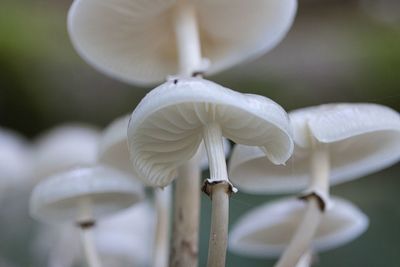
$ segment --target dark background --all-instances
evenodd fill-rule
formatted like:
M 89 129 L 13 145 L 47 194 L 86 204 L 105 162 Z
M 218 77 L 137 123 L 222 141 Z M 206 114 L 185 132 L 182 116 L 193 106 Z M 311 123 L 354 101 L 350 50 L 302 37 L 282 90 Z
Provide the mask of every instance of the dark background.
M 258 60 L 246 63 L 209 78 L 235 90 L 261 94 L 273 99 L 287 110 L 330 102 L 374 102 L 400 110 L 400 0 L 366 0 L 362 1 L 342 0 L 300 0 L 298 14 L 293 27 L 285 40 L 275 49 Z M 69 121 L 87 122 L 103 127 L 116 117 L 131 112 L 139 101 L 151 88 L 135 87 L 115 81 L 97 72 L 80 59 L 71 46 L 66 29 L 66 15 L 71 2 L 66 0 L 0 0 L 0 126 L 14 129 L 30 138 L 53 126 Z M 344 247 L 320 255 L 318 266 L 327 267 L 333 266 L 396 267 L 400 265 L 400 167 L 398 164 L 386 170 L 358 180 L 334 187 L 332 193 L 352 201 L 370 217 L 370 227 L 362 237 Z M 0 250 L 4 257 L 20 266 L 30 266 L 32 250 L 29 239 L 34 229 L 28 228 L 21 231 L 14 231 L 13 235 L 25 237 L 25 242 L 14 243 L 8 235 L 0 236 Z M 272 199 L 266 196 L 253 196 L 240 193 L 231 199 L 231 223 L 235 221 L 241 214 L 256 205 Z M 207 253 L 210 201 L 204 197 L 202 213 L 201 266 L 205 265 Z M 273 261 L 268 262 L 244 258 L 229 254 L 227 267 L 255 266 L 273 266 Z M 0 227 L 6 229 L 12 229 L 12 220 L 2 217 Z M 20 198 L 12 201 L 26 202 L 27 198 Z

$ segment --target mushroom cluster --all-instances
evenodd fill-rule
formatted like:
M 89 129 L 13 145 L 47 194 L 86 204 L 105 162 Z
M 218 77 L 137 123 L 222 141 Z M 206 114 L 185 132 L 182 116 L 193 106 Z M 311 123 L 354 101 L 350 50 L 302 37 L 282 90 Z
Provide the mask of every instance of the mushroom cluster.
M 44 134 L 29 148 L 20 137 L 0 129 L 0 172 L 2 180 L 28 179 L 34 187 L 30 199 L 30 213 L 33 218 L 54 225 L 46 234 L 56 240 L 54 247 L 47 247 L 50 265 L 71 267 L 85 258 L 89 267 L 114 266 L 195 267 L 199 265 L 199 228 L 201 191 L 211 199 L 211 223 L 208 247 L 208 267 L 225 267 L 227 250 L 246 256 L 264 258 L 278 258 L 276 267 L 312 266 L 314 255 L 347 244 L 367 230 L 369 219 L 361 210 L 345 199 L 330 196 L 330 187 L 379 171 L 400 161 L 400 114 L 385 106 L 368 103 L 337 103 L 299 109 L 288 113 L 279 104 L 264 96 L 241 93 L 203 78 L 268 52 L 283 39 L 293 23 L 297 8 L 297 0 L 106 0 L 74 0 L 68 15 L 68 30 L 73 45 L 81 57 L 93 67 L 111 77 L 132 84 L 146 85 L 158 83 L 130 113 L 114 120 L 101 132 L 93 127 L 80 124 L 63 125 Z M 291 197 L 280 199 L 249 211 L 236 222 L 229 234 L 229 200 L 239 191 L 255 194 L 297 194 L 297 198 Z M 209 169 L 209 177 L 201 183 L 202 171 Z M 76 234 L 77 229 L 81 238 L 81 245 L 77 245 Z M 1 192 L 10 188 L 8 184 L 0 188 Z
M 254 193 L 289 193 L 304 190 L 300 197 L 308 202 L 308 207 L 304 208 L 302 221 L 296 223 L 297 228 L 276 266 L 281 267 L 294 266 L 312 246 L 313 238 L 318 238 L 318 229 L 323 228 L 323 218 L 329 217 L 330 210 L 336 208 L 329 197 L 329 185 L 341 183 L 378 171 L 395 163 L 400 160 L 400 116 L 398 112 L 384 106 L 373 104 L 356 104 L 342 103 L 340 104 L 329 104 L 296 110 L 289 113 L 294 136 L 295 150 L 287 166 L 276 166 L 269 164 L 267 159 L 259 149 L 240 145 L 236 146 L 232 154 L 230 165 L 230 176 L 236 185 L 246 191 Z

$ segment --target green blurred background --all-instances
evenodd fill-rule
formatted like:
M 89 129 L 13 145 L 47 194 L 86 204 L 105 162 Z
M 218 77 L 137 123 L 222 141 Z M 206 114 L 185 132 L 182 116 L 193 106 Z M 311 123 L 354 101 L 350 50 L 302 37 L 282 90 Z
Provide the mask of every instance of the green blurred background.
M 400 0 L 299 0 L 299 11 L 293 27 L 284 41 L 270 53 L 257 60 L 246 63 L 209 78 L 235 90 L 261 94 L 273 99 L 287 110 L 329 102 L 374 102 L 400 110 Z M 31 138 L 51 127 L 67 121 L 83 121 L 103 127 L 116 117 L 131 112 L 139 101 L 151 88 L 135 87 L 110 79 L 97 72 L 80 59 L 71 46 L 66 29 L 66 15 L 72 0 L 0 0 L 0 126 L 14 129 Z M 333 188 L 332 193 L 350 200 L 360 207 L 370 218 L 370 227 L 362 237 L 344 247 L 320 255 L 318 266 L 327 267 L 332 266 L 399 267 L 400 260 L 400 164 L 362 179 Z M 10 214 L 6 219 L 4 210 L 0 218 L 1 228 L 10 229 L 8 233 L 0 236 L 0 250 L 4 257 L 18 266 L 32 266 L 30 240 L 33 231 L 29 223 L 24 231 L 12 231 L 13 218 Z M 240 193 L 231 198 L 231 220 L 232 224 L 243 213 L 255 205 L 269 201 L 271 197 L 247 195 Z M 206 263 L 210 208 L 210 201 L 203 196 L 202 206 L 201 267 Z M 251 266 L 273 266 L 273 261 L 255 260 L 228 254 L 228 267 Z M 28 241 L 20 243 L 13 241 L 15 236 L 23 236 Z M 28 197 L 10 200 L 25 203 Z M 9 208 L 6 214 L 13 213 Z

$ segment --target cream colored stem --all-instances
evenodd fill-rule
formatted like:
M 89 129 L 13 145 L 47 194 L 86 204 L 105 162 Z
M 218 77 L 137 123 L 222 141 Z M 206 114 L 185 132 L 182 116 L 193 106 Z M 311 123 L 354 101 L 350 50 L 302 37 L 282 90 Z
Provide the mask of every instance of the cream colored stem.
M 226 261 L 227 239 L 228 234 L 229 212 L 229 195 L 227 192 L 227 184 L 214 184 L 211 194 L 212 202 L 212 215 L 210 235 L 209 241 L 208 262 L 207 267 L 224 267 Z
M 296 232 L 294 236 L 293 236 L 289 245 L 283 254 L 281 258 L 275 266 L 278 267 L 291 267 L 296 266 L 302 256 L 310 247 L 314 236 L 320 222 L 322 213 L 319 206 L 319 201 L 314 197 L 309 199 L 308 205 L 305 214 L 301 223 L 298 227 Z
M 222 137 L 222 131 L 218 123 L 210 123 L 204 127 L 203 133 L 203 137 L 208 157 L 210 172 L 210 179 L 207 180 L 206 185 L 209 187 L 208 192 L 212 201 L 211 228 L 210 233 L 208 257 L 208 267 L 224 267 L 226 259 L 227 240 L 229 216 L 229 197 L 232 189 L 228 178 L 225 158 Z
M 176 4 L 175 17 L 175 31 L 177 43 L 177 48 L 179 56 L 179 60 L 180 74 L 186 76 L 191 76 L 194 72 L 198 71 L 201 66 L 202 61 L 201 52 L 201 47 L 197 21 L 195 7 L 192 0 L 177 0 Z
M 308 202 L 306 211 L 302 221 L 298 227 L 289 245 L 278 262 L 274 267 L 291 267 L 296 266 L 302 256 L 310 249 L 312 241 L 320 223 L 323 212 L 323 208 L 327 205 L 326 201 L 328 201 L 329 175 L 329 155 L 327 146 L 316 142 L 313 146 L 313 151 L 310 164 L 311 172 L 311 177 L 310 186 L 307 191 L 311 193 L 310 197 L 307 198 Z
M 196 155 L 195 157 L 178 169 L 178 178 L 175 184 L 175 201 L 173 227 L 172 246 L 170 257 L 170 266 L 177 267 L 196 267 L 198 264 L 198 242 L 199 224 L 200 202 L 200 194 L 201 190 L 200 181 L 200 177 L 201 173 L 199 159 Z
M 80 231 L 83 246 L 88 266 L 91 267 L 102 267 L 99 256 L 94 243 L 92 227 L 82 227 Z
M 179 168 L 178 173 L 179 177 L 176 181 L 175 196 L 175 206 L 172 242 L 170 254 L 170 266 L 175 267 L 196 267 L 198 263 L 198 242 L 199 224 L 200 202 L 200 171 L 198 159 L 194 158 Z M 192 76 L 195 72 L 200 71 L 202 61 L 200 40 L 195 7 L 192 0 L 177 0 L 175 11 L 175 31 L 179 63 L 179 74 L 185 76 Z
M 318 143 L 315 141 L 313 145 L 313 148 L 310 165 L 311 177 L 310 183 L 308 191 L 314 191 L 318 193 L 324 194 L 324 196 L 328 196 L 329 192 L 329 183 L 330 165 L 330 161 L 328 148 L 327 144 Z
M 153 257 L 153 267 L 168 267 L 168 261 L 169 246 L 170 230 L 170 217 L 169 213 L 171 206 L 171 188 L 170 186 L 163 189 L 156 188 L 154 192 L 157 217 L 156 232 L 155 239 L 155 243 Z

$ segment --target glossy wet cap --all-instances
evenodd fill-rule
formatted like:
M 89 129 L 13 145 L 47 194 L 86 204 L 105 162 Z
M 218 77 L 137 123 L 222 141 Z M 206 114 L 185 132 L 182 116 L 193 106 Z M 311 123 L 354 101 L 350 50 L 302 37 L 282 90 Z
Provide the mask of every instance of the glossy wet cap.
M 176 176 L 176 168 L 192 157 L 196 152 L 202 140 L 204 126 L 211 123 L 219 124 L 225 137 L 237 143 L 262 147 L 270 160 L 276 164 L 282 164 L 290 157 L 293 147 L 287 114 L 279 105 L 267 98 L 260 96 L 239 93 L 203 79 L 193 78 L 187 78 L 168 81 L 150 92 L 139 104 L 132 115 L 128 130 L 128 142 L 132 163 L 139 174 L 146 179 L 146 184 L 162 187 L 168 185 Z
M 73 222 L 77 223 L 94 221 L 99 218 L 118 212 L 140 201 L 144 196 L 143 189 L 128 176 L 123 173 L 108 167 L 98 165 L 93 167 L 78 168 L 62 172 L 54 175 L 39 183 L 33 190 L 30 201 L 30 212 L 33 217 L 41 221 L 52 223 L 56 223 Z
M 293 130 L 295 145 L 294 153 L 285 166 L 276 166 L 271 164 L 260 149 L 240 145 L 235 147 L 232 154 L 229 171 L 231 181 L 241 190 L 256 193 L 286 193 L 295 192 L 305 189 L 310 178 L 309 165 L 312 149 L 310 141 L 313 139 L 328 146 L 331 169 L 330 181 L 332 185 L 348 181 L 376 172 L 396 163 L 400 160 L 400 117 L 399 113 L 387 107 L 374 104 L 344 104 L 330 104 L 296 110 L 289 113 Z
M 68 15 L 68 29 L 73 44 L 80 56 L 97 69 L 106 74 L 129 83 L 138 84 L 149 84 L 164 81 L 167 76 L 178 73 L 178 58 L 176 47 L 174 24 L 174 11 L 177 1 L 173 0 L 109 0 L 105 1 L 91 0 L 74 0 Z M 208 73 L 214 73 L 225 69 L 266 52 L 273 48 L 283 39 L 293 22 L 297 7 L 297 0 L 254 0 L 250 1 L 236 0 L 208 0 L 204 1 L 193 1 L 197 13 L 203 56 L 212 62 Z
M 235 223 L 229 235 L 229 248 L 231 252 L 250 257 L 271 258 L 279 257 L 289 243 L 302 219 L 307 206 L 306 202 L 293 198 L 288 198 L 269 203 L 253 209 L 245 214 Z M 320 252 L 330 250 L 346 244 L 352 241 L 361 235 L 367 229 L 369 220 L 366 215 L 351 203 L 343 199 L 333 197 L 333 208 L 328 210 L 323 216 L 313 242 L 313 251 Z

